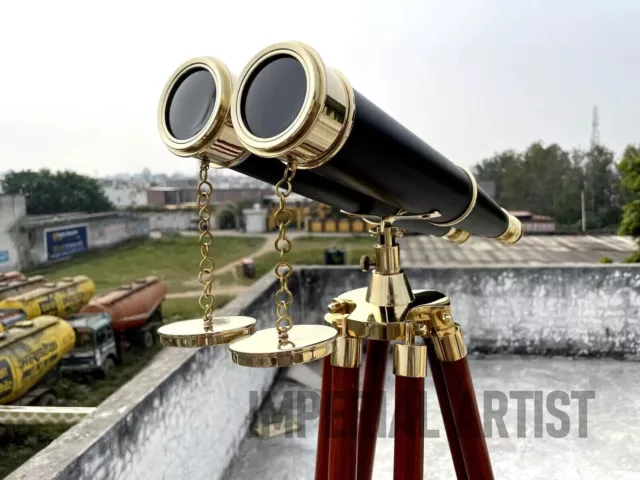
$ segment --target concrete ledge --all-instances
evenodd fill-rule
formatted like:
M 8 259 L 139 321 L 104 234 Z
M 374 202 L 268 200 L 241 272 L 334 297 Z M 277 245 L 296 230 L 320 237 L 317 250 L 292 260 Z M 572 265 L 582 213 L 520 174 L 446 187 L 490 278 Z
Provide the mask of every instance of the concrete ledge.
M 225 347 L 194 350 L 165 349 L 138 375 L 99 406 L 95 412 L 63 435 L 9 476 L 8 480 L 44 480 L 163 479 L 219 480 L 246 434 L 262 394 L 270 388 L 277 372 L 273 369 L 251 369 L 234 366 Z M 471 350 L 514 353 L 582 355 L 640 358 L 640 266 L 614 265 L 590 266 L 410 268 L 406 270 L 414 289 L 428 288 L 444 292 L 452 299 L 454 318 L 462 324 Z M 330 300 L 343 292 L 366 285 L 366 275 L 353 267 L 297 267 L 290 283 L 294 297 L 293 314 L 297 323 L 320 323 Z M 246 293 L 227 305 L 220 313 L 249 315 L 258 318 L 258 328 L 267 328 L 275 323 L 274 294 L 277 288 L 274 277 L 270 274 L 261 279 Z M 250 401 L 250 391 L 258 392 L 258 400 Z

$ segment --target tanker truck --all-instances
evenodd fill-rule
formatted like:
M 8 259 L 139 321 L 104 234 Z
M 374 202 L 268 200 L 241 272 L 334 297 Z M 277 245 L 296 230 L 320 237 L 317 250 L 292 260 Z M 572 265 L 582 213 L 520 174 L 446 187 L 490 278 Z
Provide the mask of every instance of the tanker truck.
M 153 275 L 136 280 L 131 285 L 123 285 L 118 289 L 92 300 L 81 309 L 80 313 L 72 315 L 67 319 L 76 332 L 76 344 L 73 350 L 63 358 L 62 371 L 75 372 L 97 373 L 101 376 L 106 376 L 122 358 L 123 351 L 130 342 L 150 349 L 156 341 L 155 332 L 162 322 L 161 305 L 167 293 L 166 284 Z
M 21 272 L 17 271 L 10 271 L 6 272 L 0 272 L 0 282 L 5 282 L 7 281 L 20 279 L 24 278 L 24 276 Z
M 31 405 L 50 406 L 56 403 L 55 395 L 50 391 L 57 377 L 57 365 L 62 357 L 73 348 L 75 341 L 75 333 L 72 327 L 62 319 L 52 316 L 42 316 L 29 320 L 17 320 L 11 314 L 0 317 L 4 329 L 0 334 L 0 404 Z
M 27 292 L 43 286 L 46 282 L 45 276 L 33 276 L 26 278 L 9 280 L 5 281 L 0 279 L 0 300 L 6 299 L 24 292 Z
M 95 284 L 91 279 L 82 275 L 72 277 L 66 277 L 55 283 L 45 283 L 41 286 L 30 291 L 20 293 L 0 301 L 0 309 L 14 309 L 23 311 L 29 320 L 42 315 L 51 315 L 63 318 L 79 311 L 91 298 L 95 292 Z

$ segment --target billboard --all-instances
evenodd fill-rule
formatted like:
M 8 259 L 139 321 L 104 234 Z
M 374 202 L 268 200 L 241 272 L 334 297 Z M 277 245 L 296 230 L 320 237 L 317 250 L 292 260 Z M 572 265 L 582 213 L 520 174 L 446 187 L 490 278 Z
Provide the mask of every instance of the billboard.
M 88 251 L 88 239 L 87 224 L 82 225 L 77 225 L 45 230 L 45 243 L 48 261 L 57 260 L 67 258 L 75 254 Z

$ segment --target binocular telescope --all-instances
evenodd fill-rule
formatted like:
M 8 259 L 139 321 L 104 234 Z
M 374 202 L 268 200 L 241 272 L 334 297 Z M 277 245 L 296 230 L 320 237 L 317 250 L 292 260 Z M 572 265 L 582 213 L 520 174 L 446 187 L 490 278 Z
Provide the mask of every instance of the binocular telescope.
M 326 67 L 316 51 L 301 42 L 284 42 L 267 47 L 252 58 L 235 81 L 226 66 L 214 57 L 200 57 L 187 61 L 176 70 L 165 86 L 159 106 L 158 121 L 161 136 L 169 150 L 178 156 L 204 158 L 214 167 L 228 168 L 273 185 L 282 178 L 283 162 L 295 161 L 298 168 L 292 190 L 303 196 L 355 215 L 381 217 L 401 216 L 395 224 L 408 231 L 446 237 L 460 243 L 472 234 L 496 239 L 505 244 L 516 243 L 524 232 L 519 221 L 497 205 L 478 185 L 470 171 L 453 163 L 399 123 L 354 89 L 339 71 Z

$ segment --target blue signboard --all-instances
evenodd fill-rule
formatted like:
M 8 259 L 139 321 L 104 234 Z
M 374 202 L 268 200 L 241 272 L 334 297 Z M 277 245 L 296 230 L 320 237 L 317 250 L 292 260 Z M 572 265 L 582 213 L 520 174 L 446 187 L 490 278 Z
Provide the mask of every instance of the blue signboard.
M 9 251 L 7 250 L 0 250 L 0 263 L 8 263 L 9 261 Z
M 78 225 L 52 230 L 45 230 L 45 241 L 48 260 L 57 260 L 69 257 L 75 254 L 84 252 L 88 250 L 88 238 L 86 225 Z

